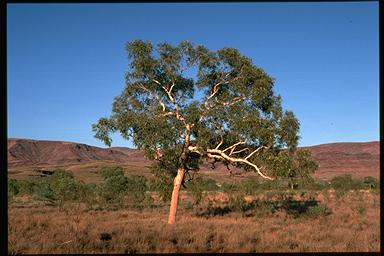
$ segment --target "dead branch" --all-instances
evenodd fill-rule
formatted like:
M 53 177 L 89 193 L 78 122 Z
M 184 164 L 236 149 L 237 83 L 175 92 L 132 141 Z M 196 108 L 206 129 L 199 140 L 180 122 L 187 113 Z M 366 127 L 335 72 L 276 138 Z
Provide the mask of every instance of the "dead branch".
M 272 180 L 274 179 L 262 173 L 259 167 L 255 164 L 248 161 L 249 155 L 245 158 L 241 158 L 231 157 L 224 152 L 223 150 L 213 149 L 207 149 L 207 155 L 209 158 L 213 158 L 217 159 L 226 160 L 232 163 L 236 163 L 237 162 L 245 164 L 250 166 L 254 168 L 260 176 L 266 179 Z M 251 154 L 255 152 L 255 151 L 251 153 Z

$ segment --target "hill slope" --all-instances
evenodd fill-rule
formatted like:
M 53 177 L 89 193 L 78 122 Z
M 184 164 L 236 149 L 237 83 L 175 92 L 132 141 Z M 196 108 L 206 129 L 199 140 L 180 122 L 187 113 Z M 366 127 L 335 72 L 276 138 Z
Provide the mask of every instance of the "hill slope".
M 315 175 L 316 177 L 327 178 L 331 176 L 339 175 L 345 173 L 349 173 L 356 177 L 374 176 L 379 178 L 380 166 L 380 145 L 378 141 L 373 142 L 353 143 L 352 142 L 344 143 L 338 143 L 324 144 L 315 146 L 307 147 L 306 148 L 312 151 L 312 156 L 316 159 L 319 165 L 319 169 Z
M 83 168 L 93 164 L 107 162 L 138 167 L 140 169 L 147 169 L 151 162 L 147 159 L 142 151 L 138 150 L 121 147 L 101 148 L 78 143 L 55 141 L 44 141 L 24 139 L 8 139 L 8 170 L 31 170 L 34 168 L 43 168 L 57 166 L 71 166 L 75 170 L 74 166 Z M 345 173 L 349 173 L 356 177 L 374 176 L 379 178 L 379 142 L 368 142 L 364 143 L 336 143 L 305 147 L 313 152 L 312 154 L 319 164 L 319 169 L 314 176 L 320 178 L 328 178 Z M 210 165 L 207 163 L 201 167 L 201 172 L 209 174 L 213 173 L 210 169 Z M 226 168 L 220 164 L 216 170 L 219 173 L 227 173 Z

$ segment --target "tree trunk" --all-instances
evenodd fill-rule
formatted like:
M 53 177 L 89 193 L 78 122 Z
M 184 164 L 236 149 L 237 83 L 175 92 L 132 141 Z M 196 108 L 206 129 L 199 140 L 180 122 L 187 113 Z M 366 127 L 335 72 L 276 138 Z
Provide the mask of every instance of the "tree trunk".
M 183 168 L 179 168 L 181 169 L 178 169 L 177 175 L 174 180 L 174 187 L 173 189 L 171 201 L 169 215 L 168 224 L 174 224 L 175 220 L 178 202 L 178 198 L 180 187 L 181 186 L 185 171 Z

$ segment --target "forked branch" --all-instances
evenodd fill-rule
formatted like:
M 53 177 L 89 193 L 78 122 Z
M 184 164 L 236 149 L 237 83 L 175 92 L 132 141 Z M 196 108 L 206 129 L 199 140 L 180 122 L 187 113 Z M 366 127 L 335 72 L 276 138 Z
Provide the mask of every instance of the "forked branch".
M 254 168 L 260 176 L 266 179 L 272 180 L 274 179 L 262 173 L 260 169 L 257 165 L 253 163 L 248 161 L 246 158 L 242 158 L 232 157 L 228 155 L 221 150 L 215 149 L 207 149 L 207 155 L 208 157 L 217 159 L 226 160 L 232 163 L 236 163 L 236 162 L 245 164 L 250 166 Z
M 223 150 L 218 149 L 222 143 L 221 141 L 218 146 L 217 145 L 215 149 L 207 149 L 206 152 L 207 157 L 214 159 L 215 161 L 219 160 L 223 160 L 227 161 L 231 163 L 241 163 L 245 164 L 254 168 L 260 176 L 266 179 L 273 180 L 273 178 L 266 175 L 261 172 L 261 168 L 260 168 L 255 164 L 251 162 L 248 160 L 250 157 L 264 148 L 268 148 L 269 147 L 262 146 L 253 151 L 245 157 L 236 157 L 232 155 L 234 155 L 244 151 L 249 150 L 248 148 L 245 148 L 235 151 L 236 146 L 246 143 L 244 141 L 240 141 L 227 148 Z M 203 155 L 202 150 L 195 146 L 189 146 L 188 149 L 190 152 L 194 152 Z M 231 150 L 229 154 L 228 154 L 224 152 L 228 150 Z

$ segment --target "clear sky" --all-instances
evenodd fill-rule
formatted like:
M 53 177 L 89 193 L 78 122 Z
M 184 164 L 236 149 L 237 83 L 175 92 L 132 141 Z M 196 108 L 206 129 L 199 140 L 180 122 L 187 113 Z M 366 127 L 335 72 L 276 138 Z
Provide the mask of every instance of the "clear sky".
M 284 108 L 293 111 L 301 122 L 300 145 L 305 146 L 334 142 L 351 142 L 379 140 L 379 55 L 378 2 L 342 2 L 334 3 L 222 3 L 102 4 L 7 4 L 8 137 L 79 142 L 104 147 L 102 143 L 93 137 L 91 126 L 101 117 L 110 115 L 113 98 L 121 92 L 124 86 L 124 75 L 128 67 L 128 60 L 124 43 L 136 39 L 148 40 L 154 43 L 165 42 L 176 44 L 185 38 L 195 44 L 202 44 L 213 50 L 228 46 L 239 49 L 241 53 L 252 58 L 253 62 L 275 78 L 275 93 L 282 95 Z M 111 146 L 134 146 L 116 135 Z

